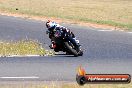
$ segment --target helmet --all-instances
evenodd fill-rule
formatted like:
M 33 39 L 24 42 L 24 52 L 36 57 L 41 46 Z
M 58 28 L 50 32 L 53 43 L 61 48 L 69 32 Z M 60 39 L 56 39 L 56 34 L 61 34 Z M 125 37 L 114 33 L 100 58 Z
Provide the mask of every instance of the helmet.
M 48 21 L 47 23 L 46 21 L 46 26 L 49 30 L 49 28 L 54 28 L 56 25 L 56 23 L 49 20 Z

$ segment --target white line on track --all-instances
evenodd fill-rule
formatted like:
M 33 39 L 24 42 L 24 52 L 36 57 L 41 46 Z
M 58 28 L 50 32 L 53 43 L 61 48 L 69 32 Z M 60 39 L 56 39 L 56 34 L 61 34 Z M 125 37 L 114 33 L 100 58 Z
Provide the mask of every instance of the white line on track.
M 131 34 L 132 32 L 126 32 Z
M 4 56 L 0 55 L 0 57 L 38 57 L 42 55 L 16 55 Z M 46 56 L 46 55 L 45 54 L 45 56 Z
M 112 30 L 97 30 L 100 31 L 109 31 L 107 32 L 112 31 L 114 30 Z
M 10 55 L 12 56 L 8 56 L 11 57 L 37 57 L 41 55 Z
M 15 77 L 11 76 L 13 77 L 0 77 L 0 79 L 37 79 L 40 78 L 36 76 L 32 76 L 20 77 Z

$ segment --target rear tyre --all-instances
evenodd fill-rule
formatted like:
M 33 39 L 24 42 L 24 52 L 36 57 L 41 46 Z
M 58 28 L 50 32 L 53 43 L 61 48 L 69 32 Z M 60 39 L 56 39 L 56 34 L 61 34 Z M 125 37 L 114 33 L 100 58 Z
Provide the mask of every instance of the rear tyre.
M 66 49 L 66 51 L 72 54 L 76 57 L 78 56 L 78 54 L 76 50 L 71 47 L 73 46 L 70 46 L 68 42 L 64 42 Z

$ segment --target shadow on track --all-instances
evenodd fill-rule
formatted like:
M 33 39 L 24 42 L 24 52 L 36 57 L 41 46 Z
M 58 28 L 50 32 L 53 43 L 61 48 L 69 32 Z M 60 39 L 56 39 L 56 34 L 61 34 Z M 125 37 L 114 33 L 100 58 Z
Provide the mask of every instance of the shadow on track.
M 74 57 L 74 55 L 70 55 L 62 54 L 55 54 L 55 57 Z

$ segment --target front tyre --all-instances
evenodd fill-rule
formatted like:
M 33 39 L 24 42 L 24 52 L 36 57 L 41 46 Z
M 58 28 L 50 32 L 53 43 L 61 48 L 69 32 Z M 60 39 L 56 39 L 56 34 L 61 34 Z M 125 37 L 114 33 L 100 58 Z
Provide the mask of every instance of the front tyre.
M 78 56 L 78 54 L 76 50 L 72 48 L 74 47 L 70 46 L 71 45 L 67 42 L 64 42 L 67 53 L 68 52 L 72 54 L 76 57 Z
M 81 49 L 78 53 L 79 56 L 83 56 L 83 51 Z

